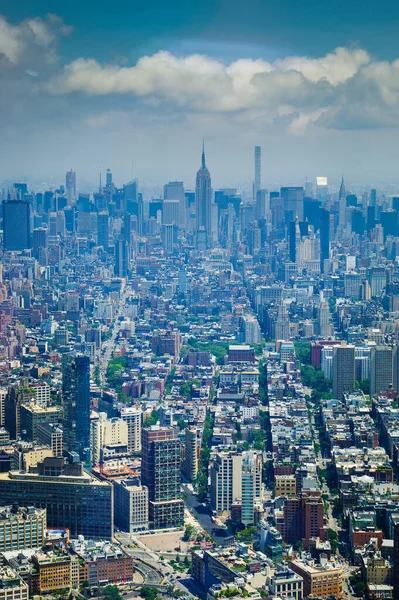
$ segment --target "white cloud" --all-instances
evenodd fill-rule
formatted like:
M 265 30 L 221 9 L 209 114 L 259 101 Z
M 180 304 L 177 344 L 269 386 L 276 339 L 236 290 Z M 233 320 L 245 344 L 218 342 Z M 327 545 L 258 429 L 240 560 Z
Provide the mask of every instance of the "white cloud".
M 269 123 L 284 116 L 284 122 L 292 133 L 302 132 L 311 124 L 327 128 L 347 129 L 383 127 L 399 123 L 399 59 L 391 63 L 374 60 L 364 49 L 340 47 L 322 57 L 292 56 L 271 62 L 260 59 L 241 59 L 227 65 L 208 56 L 196 54 L 178 58 L 166 50 L 140 58 L 134 66 L 122 66 L 118 64 L 102 64 L 94 59 L 80 58 L 65 66 L 62 72 L 48 82 L 45 89 L 52 94 L 61 95 L 80 93 L 90 97 L 124 96 L 138 99 L 153 107 L 167 107 L 183 114 L 196 113 L 227 114 L 247 113 L 244 120 L 250 121 L 251 115 L 256 115 L 256 120 Z
M 48 14 L 45 18 L 37 17 L 24 20 L 17 24 L 11 24 L 4 16 L 0 15 L 0 57 L 5 58 L 9 66 L 16 67 L 22 62 L 27 62 L 44 58 L 46 62 L 54 60 L 55 56 L 55 46 L 58 36 L 62 36 L 69 35 L 71 28 L 64 23 L 61 17 L 53 14 Z

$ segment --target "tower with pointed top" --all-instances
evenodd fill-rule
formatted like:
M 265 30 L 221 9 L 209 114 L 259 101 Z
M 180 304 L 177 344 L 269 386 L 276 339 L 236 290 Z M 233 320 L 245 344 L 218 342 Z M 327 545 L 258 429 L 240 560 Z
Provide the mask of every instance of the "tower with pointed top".
M 342 177 L 339 193 L 339 226 L 343 226 L 345 225 L 346 213 L 346 192 L 343 174 Z
M 205 151 L 203 142 L 201 166 L 197 173 L 196 180 L 196 224 L 197 236 L 199 231 L 205 231 L 207 239 L 207 246 L 210 247 L 212 214 L 212 198 L 211 177 L 209 171 L 206 166 Z

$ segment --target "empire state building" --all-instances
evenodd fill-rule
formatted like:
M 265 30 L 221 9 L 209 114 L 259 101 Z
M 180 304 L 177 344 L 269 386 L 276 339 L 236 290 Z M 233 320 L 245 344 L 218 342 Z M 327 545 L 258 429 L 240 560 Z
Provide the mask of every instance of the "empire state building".
M 201 168 L 198 170 L 196 178 L 196 222 L 197 236 L 199 231 L 205 231 L 207 239 L 206 244 L 209 248 L 211 235 L 212 209 L 212 196 L 211 179 L 209 171 L 206 166 L 204 147 L 203 145 L 202 156 L 202 161 Z

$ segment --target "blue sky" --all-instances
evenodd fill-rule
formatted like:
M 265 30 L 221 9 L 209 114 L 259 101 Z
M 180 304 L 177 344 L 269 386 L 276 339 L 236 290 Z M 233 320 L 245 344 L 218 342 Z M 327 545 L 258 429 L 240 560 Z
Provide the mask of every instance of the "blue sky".
M 367 185 L 395 183 L 397 129 L 399 122 L 399 69 L 396 39 L 399 22 L 398 3 L 372 0 L 271 0 L 182 2 L 149 2 L 133 0 L 52 2 L 47 0 L 2 0 L 3 29 L 0 25 L 0 73 L 5 91 L 0 106 L 4 142 L 0 157 L 0 180 L 28 178 L 43 181 L 60 178 L 70 165 L 76 168 L 82 186 L 89 185 L 97 178 L 99 167 L 111 167 L 120 184 L 129 177 L 133 162 L 135 173 L 150 189 L 169 179 L 183 179 L 191 186 L 198 166 L 202 136 L 207 140 L 208 163 L 215 185 L 251 185 L 253 144 L 263 145 L 263 181 L 271 187 L 283 183 L 301 183 L 305 176 L 327 175 L 334 182 L 344 170 L 349 180 Z M 48 13 L 57 14 L 59 19 L 45 17 Z

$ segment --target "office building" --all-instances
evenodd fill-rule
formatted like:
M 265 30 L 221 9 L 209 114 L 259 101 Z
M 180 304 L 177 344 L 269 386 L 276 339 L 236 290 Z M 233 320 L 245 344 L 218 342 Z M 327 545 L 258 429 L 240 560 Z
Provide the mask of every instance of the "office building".
M 23 394 L 22 390 L 15 387 L 10 387 L 7 392 L 4 403 L 4 425 L 9 433 L 12 440 L 16 440 L 20 438 L 21 431 L 20 424 L 20 411 L 23 398 Z
M 66 184 L 65 189 L 67 200 L 68 205 L 70 205 L 75 201 L 77 197 L 76 186 L 76 172 L 72 170 L 71 170 L 66 173 Z
M 254 161 L 255 166 L 254 177 L 254 184 L 255 198 L 257 197 L 257 193 L 261 188 L 261 146 L 255 146 L 254 157 L 255 163 Z
M 320 176 L 316 177 L 316 192 L 318 201 L 320 201 L 321 205 L 324 206 L 327 200 L 328 194 L 328 181 L 327 177 L 323 176 Z
M 163 220 L 163 223 L 168 224 L 174 223 L 182 227 L 186 227 L 187 212 L 185 191 L 183 182 L 175 181 L 164 185 L 164 199 L 163 208 L 161 207 L 161 212 L 165 206 L 165 202 L 173 201 L 177 202 L 177 208 L 172 209 L 177 212 L 172 222 L 168 216 L 168 220 Z M 149 216 L 158 216 L 153 214 Z M 157 211 L 160 208 L 156 208 Z
M 209 171 L 206 166 L 204 148 L 203 146 L 201 168 L 198 170 L 196 178 L 196 194 L 195 198 L 196 202 L 196 228 L 197 232 L 205 232 L 206 242 L 205 242 L 208 247 L 210 246 L 212 211 L 212 196 L 211 179 Z
M 280 194 L 283 204 L 286 222 L 293 221 L 298 217 L 298 221 L 303 221 L 304 209 L 304 191 L 303 187 L 284 187 L 280 189 Z
M 352 345 L 342 345 L 334 347 L 333 364 L 333 396 L 338 399 L 342 399 L 344 393 L 353 391 L 355 386 L 355 347 Z
M 329 211 L 325 209 L 320 209 L 320 269 L 323 274 L 325 270 L 326 261 L 329 261 L 331 249 L 330 244 L 331 216 Z
M 63 356 L 62 363 L 62 388 L 64 419 L 63 423 L 64 447 L 65 451 L 70 452 L 76 452 L 83 461 L 89 459 L 90 441 L 90 359 L 86 356 L 75 354 L 68 354 Z
M 47 522 L 45 509 L 30 507 L 26 508 L 15 505 L 0 507 L 0 552 L 6 552 L 31 548 L 41 548 L 44 544 L 46 534 Z
M 33 229 L 33 256 L 39 260 L 40 255 L 42 251 L 47 249 L 48 243 L 48 229 L 43 227 Z
M 20 407 L 20 423 L 21 435 L 23 439 L 30 441 L 38 440 L 37 428 L 39 424 L 50 423 L 56 424 L 61 423 L 63 416 L 63 412 L 61 406 L 44 406 L 35 402 L 31 402 L 25 403 Z
M 39 444 L 43 444 L 48 446 L 53 452 L 53 456 L 58 457 L 63 456 L 63 433 L 62 429 L 59 425 L 51 423 L 43 423 L 37 425 L 37 440 Z
M 346 192 L 344 180 L 344 178 L 342 175 L 342 178 L 339 193 L 339 226 L 344 226 L 346 222 L 346 205 L 347 207 L 346 198 L 347 195 Z
M 370 389 L 370 394 L 373 395 L 379 394 L 382 392 L 386 392 L 391 385 L 393 385 L 393 348 L 390 346 L 377 346 L 371 348 Z
M 118 453 L 118 446 L 125 448 L 125 453 L 128 448 L 128 425 L 122 418 L 112 418 L 108 419 L 106 413 L 100 412 L 97 419 L 93 419 L 91 423 L 91 461 L 94 466 L 102 462 L 102 452 L 105 447 L 109 447 Z
M 102 211 L 98 213 L 97 222 L 97 227 L 98 245 L 103 247 L 105 250 L 108 249 L 109 243 L 109 230 L 110 222 L 109 213 L 106 211 Z
M 59 457 L 53 458 L 45 458 L 43 462 L 38 464 L 34 472 L 14 471 L 6 473 L 0 473 L 0 497 L 5 505 L 16 503 L 22 506 L 33 506 L 37 508 L 45 508 L 47 512 L 47 527 L 52 528 L 69 528 L 71 538 L 82 534 L 90 539 L 112 539 L 114 533 L 113 526 L 113 485 L 105 481 L 100 481 L 84 470 L 81 463 L 69 463 L 64 459 Z
M 3 246 L 5 251 L 22 251 L 31 248 L 30 206 L 29 201 L 21 200 L 5 200 L 3 203 Z
M 127 242 L 122 235 L 120 236 L 117 241 L 115 245 L 115 259 L 114 272 L 116 276 L 121 277 L 127 277 L 129 268 L 129 247 Z
M 130 533 L 139 531 L 148 530 L 149 526 L 148 499 L 148 490 L 146 486 L 143 486 L 138 478 L 132 478 L 113 482 L 115 507 L 114 511 L 115 517 L 115 525 L 123 531 Z
M 181 499 L 180 482 L 180 471 L 181 449 L 176 430 L 166 427 L 153 426 L 142 430 L 142 483 L 148 488 L 149 506 L 149 515 L 150 527 L 154 529 L 178 527 L 184 524 L 184 505 Z
M 143 418 L 142 410 L 137 407 L 122 407 L 120 413 L 121 418 L 127 423 L 128 437 L 128 447 L 129 453 L 137 452 L 141 452 L 141 433 Z

